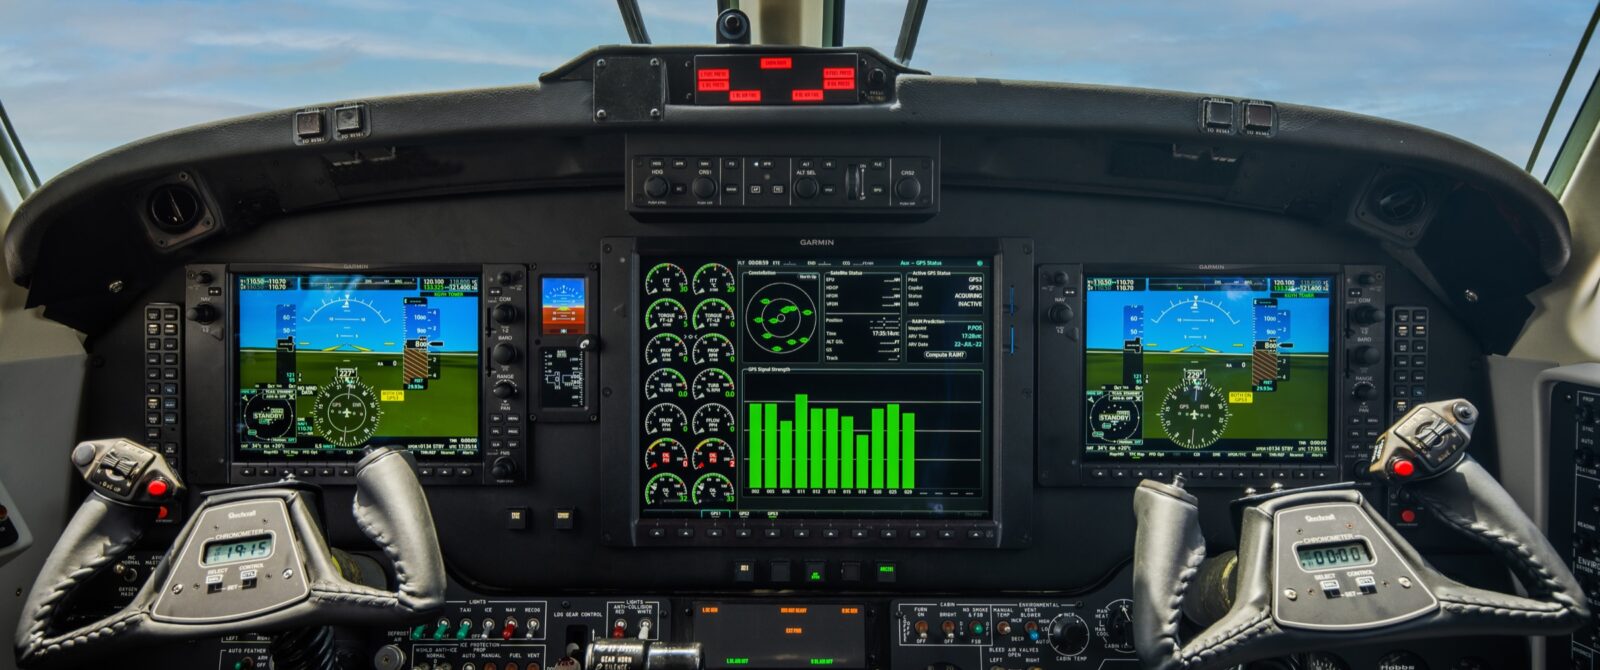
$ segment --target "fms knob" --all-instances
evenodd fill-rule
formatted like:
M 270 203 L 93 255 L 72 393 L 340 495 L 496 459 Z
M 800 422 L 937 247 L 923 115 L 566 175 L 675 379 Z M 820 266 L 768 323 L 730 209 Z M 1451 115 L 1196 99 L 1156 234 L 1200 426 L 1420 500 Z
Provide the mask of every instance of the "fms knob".
M 494 345 L 491 350 L 491 359 L 496 363 L 504 365 L 514 362 L 520 357 L 520 353 L 516 346 L 506 342 L 502 342 Z
M 507 380 L 499 380 L 492 386 L 491 393 L 496 397 L 502 399 L 508 399 L 518 395 L 518 388 L 514 382 Z
M 1352 323 L 1357 325 L 1368 326 L 1377 324 L 1383 322 L 1383 312 L 1377 307 L 1370 304 L 1363 304 L 1349 311 L 1349 315 Z
M 1382 355 L 1375 347 L 1367 346 L 1359 346 L 1351 350 L 1350 355 L 1350 359 L 1353 364 L 1363 367 L 1368 367 L 1379 364 L 1382 359 Z
M 499 303 L 491 311 L 491 317 L 496 323 L 503 324 L 509 324 L 514 323 L 520 318 L 520 313 L 516 307 L 508 303 Z
M 508 457 L 500 457 L 495 459 L 491 467 L 491 474 L 498 479 L 508 479 L 514 477 L 517 471 L 517 468 L 514 462 Z
M 219 314 L 217 309 L 213 305 L 205 303 L 201 303 L 186 309 L 186 318 L 191 321 L 202 324 L 208 324 L 216 320 Z

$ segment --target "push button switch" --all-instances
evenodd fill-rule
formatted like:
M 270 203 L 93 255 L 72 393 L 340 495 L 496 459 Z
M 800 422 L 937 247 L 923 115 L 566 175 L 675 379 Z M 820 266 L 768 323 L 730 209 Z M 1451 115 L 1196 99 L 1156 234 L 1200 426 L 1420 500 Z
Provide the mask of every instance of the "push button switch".
M 301 139 L 314 139 L 320 137 L 324 134 L 324 118 L 321 110 L 303 111 L 296 113 L 294 121 L 296 136 Z

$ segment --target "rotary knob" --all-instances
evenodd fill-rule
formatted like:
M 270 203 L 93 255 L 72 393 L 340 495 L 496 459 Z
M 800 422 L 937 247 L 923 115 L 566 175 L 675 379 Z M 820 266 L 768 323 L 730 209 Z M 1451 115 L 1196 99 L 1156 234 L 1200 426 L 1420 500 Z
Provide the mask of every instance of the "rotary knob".
M 517 468 L 514 462 L 508 457 L 500 457 L 495 459 L 491 467 L 491 475 L 497 479 L 509 479 L 515 476 L 517 472 Z
M 1383 315 L 1382 310 L 1375 306 L 1370 304 L 1363 304 L 1349 311 L 1350 317 L 1352 322 L 1358 325 L 1368 326 L 1377 324 L 1383 322 Z
M 922 190 L 922 186 L 919 179 L 915 176 L 907 176 L 900 179 L 895 186 L 895 194 L 900 200 L 909 201 L 915 201 L 920 195 Z
M 815 197 L 819 191 L 819 185 L 816 179 L 812 177 L 806 176 L 799 179 L 795 182 L 794 189 L 795 195 L 803 199 L 809 199 Z
M 648 177 L 644 183 L 644 190 L 646 195 L 651 198 L 660 198 L 666 195 L 670 188 L 669 182 L 663 177 L 657 175 Z
M 205 303 L 201 303 L 186 309 L 186 318 L 191 321 L 202 324 L 208 324 L 214 321 L 218 318 L 219 312 L 213 305 Z
M 520 317 L 520 311 L 514 306 L 507 303 L 499 303 L 491 311 L 491 317 L 496 323 L 503 324 L 508 324 L 515 323 Z
M 716 184 L 712 179 L 702 176 L 694 179 L 691 183 L 691 191 L 696 198 L 703 200 L 711 198 L 716 192 Z
M 506 342 L 502 342 L 494 345 L 491 350 L 491 357 L 494 362 L 503 365 L 509 364 L 516 361 L 520 357 L 520 353 L 516 346 Z
M 1369 346 L 1359 346 L 1350 351 L 1350 359 L 1355 365 L 1363 367 L 1368 367 L 1376 365 L 1382 361 L 1382 354 L 1376 348 Z
M 495 383 L 491 389 L 491 393 L 497 398 L 504 399 L 512 398 L 518 394 L 518 389 L 515 383 L 508 380 L 500 380 Z
M 1049 625 L 1047 640 L 1052 649 L 1064 656 L 1075 656 L 1083 653 L 1087 648 L 1090 638 L 1090 632 L 1086 623 L 1075 614 L 1065 613 L 1054 618 Z

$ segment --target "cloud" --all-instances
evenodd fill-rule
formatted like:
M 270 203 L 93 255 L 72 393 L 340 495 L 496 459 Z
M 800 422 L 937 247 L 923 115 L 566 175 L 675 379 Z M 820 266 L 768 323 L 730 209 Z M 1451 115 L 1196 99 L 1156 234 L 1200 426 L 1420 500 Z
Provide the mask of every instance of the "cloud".
M 376 35 L 309 29 L 296 29 L 230 33 L 210 31 L 199 33 L 188 39 L 189 43 L 197 46 L 311 52 L 336 52 L 381 59 L 432 61 L 470 65 L 491 65 L 522 68 L 533 70 L 551 67 L 562 62 L 564 58 L 513 52 L 500 49 L 480 49 L 454 45 L 420 43 L 414 40 L 388 38 Z

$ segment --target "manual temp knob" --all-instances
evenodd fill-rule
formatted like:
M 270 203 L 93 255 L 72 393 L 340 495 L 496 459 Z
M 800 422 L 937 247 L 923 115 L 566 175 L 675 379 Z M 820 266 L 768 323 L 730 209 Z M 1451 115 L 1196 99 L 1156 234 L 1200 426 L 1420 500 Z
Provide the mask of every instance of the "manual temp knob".
M 504 365 L 514 362 L 520 357 L 520 352 L 517 347 L 509 343 L 503 342 L 494 345 L 491 350 L 491 359 L 496 363 Z
M 499 303 L 491 311 L 491 317 L 496 323 L 503 324 L 508 324 L 515 323 L 520 317 L 520 313 L 516 307 L 507 303 Z
M 518 389 L 515 383 L 508 380 L 499 380 L 493 385 L 491 392 L 496 398 L 507 399 L 514 397 L 518 394 Z

